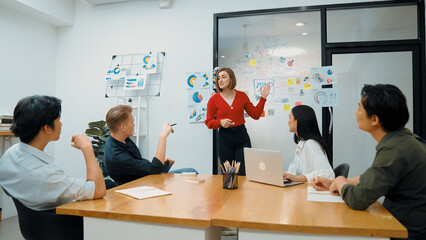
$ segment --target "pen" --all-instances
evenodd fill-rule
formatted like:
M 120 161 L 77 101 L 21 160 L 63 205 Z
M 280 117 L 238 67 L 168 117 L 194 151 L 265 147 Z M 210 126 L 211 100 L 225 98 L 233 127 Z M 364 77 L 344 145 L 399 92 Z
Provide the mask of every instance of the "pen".
M 174 126 L 178 124 L 176 123 L 172 123 L 174 124 L 170 124 L 170 126 Z
M 318 168 L 316 175 L 315 181 L 316 180 L 317 180 L 320 169 L 321 163 L 319 163 Z

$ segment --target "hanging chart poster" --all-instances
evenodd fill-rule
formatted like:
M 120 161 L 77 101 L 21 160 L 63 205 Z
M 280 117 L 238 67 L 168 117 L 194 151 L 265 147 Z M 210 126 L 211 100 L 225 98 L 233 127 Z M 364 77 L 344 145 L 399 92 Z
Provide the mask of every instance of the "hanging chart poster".
M 157 53 L 152 53 L 154 54 L 151 54 L 143 56 L 142 61 L 142 63 L 141 72 L 147 74 L 153 74 L 157 72 Z
M 125 77 L 124 90 L 134 90 L 145 89 L 146 83 L 146 75 L 130 75 Z
M 199 122 L 204 122 L 206 118 L 207 108 L 207 103 L 212 93 L 211 83 L 212 81 L 211 77 L 212 73 L 208 71 L 203 72 L 191 72 L 186 74 L 187 95 L 188 109 L 188 121 L 192 123 Z
M 322 107 L 334 107 L 338 106 L 339 102 L 338 100 L 339 98 L 338 88 L 321 88 L 323 89 L 313 90 L 312 96 L 313 98 L 313 104 L 315 104 Z
M 121 66 L 117 65 L 118 66 L 109 66 L 107 70 L 106 79 L 107 80 L 123 80 L 125 77 L 127 72 L 127 68 L 125 66 Z
M 333 84 L 337 83 L 337 74 L 336 67 L 334 66 L 323 66 L 325 67 L 321 67 L 311 68 L 310 71 L 313 81 L 314 82 L 321 85 Z

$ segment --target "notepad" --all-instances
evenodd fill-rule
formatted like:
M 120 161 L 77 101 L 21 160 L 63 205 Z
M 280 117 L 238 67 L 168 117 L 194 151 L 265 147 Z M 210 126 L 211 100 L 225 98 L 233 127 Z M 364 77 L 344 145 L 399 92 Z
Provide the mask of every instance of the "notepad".
M 173 193 L 165 191 L 164 191 L 154 187 L 146 186 L 140 186 L 142 187 L 138 187 L 120 190 L 115 190 L 115 192 L 122 194 L 127 195 L 140 200 L 141 199 L 145 199 L 160 196 L 169 195 Z
M 307 199 L 308 201 L 321 202 L 344 202 L 341 196 L 335 196 L 330 194 L 329 191 L 318 191 L 311 186 L 308 186 L 308 191 L 307 189 L 308 194 L 307 195 Z

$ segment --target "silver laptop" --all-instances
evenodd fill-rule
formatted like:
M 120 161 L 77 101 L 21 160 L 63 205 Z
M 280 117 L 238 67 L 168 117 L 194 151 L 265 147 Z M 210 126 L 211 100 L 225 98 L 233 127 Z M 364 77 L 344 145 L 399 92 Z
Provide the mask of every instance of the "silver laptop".
M 287 180 L 283 180 L 282 163 L 282 156 L 280 151 L 272 150 L 249 148 L 244 148 L 244 155 L 246 170 L 246 176 L 248 180 L 262 183 L 284 187 L 295 185 L 303 183 L 304 182 L 294 182 Z

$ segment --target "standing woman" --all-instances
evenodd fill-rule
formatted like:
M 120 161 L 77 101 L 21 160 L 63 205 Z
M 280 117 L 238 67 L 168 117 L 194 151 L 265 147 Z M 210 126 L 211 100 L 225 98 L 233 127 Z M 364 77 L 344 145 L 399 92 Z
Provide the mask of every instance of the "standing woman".
M 270 90 L 270 85 L 260 89 L 261 97 L 257 106 L 253 105 L 245 93 L 234 89 L 236 85 L 236 78 L 234 72 L 229 68 L 220 68 L 217 73 L 216 89 L 219 91 L 209 99 L 207 106 L 207 115 L 205 123 L 209 129 L 215 129 L 219 128 L 219 156 L 221 163 L 234 160 L 241 163 L 239 173 L 239 175 L 245 175 L 245 166 L 243 150 L 244 147 L 251 147 L 250 139 L 245 126 L 244 113 L 244 109 L 250 117 L 257 120 L 261 115 L 268 95 Z
M 315 178 L 317 174 L 330 180 L 334 180 L 335 176 L 333 169 L 331 167 L 331 161 L 327 152 L 325 143 L 322 138 L 319 130 L 315 112 L 311 107 L 304 105 L 295 106 L 290 113 L 288 123 L 289 127 L 289 131 L 294 133 L 294 140 L 297 145 L 297 147 L 294 159 L 290 164 L 287 172 L 283 173 L 283 178 L 293 181 L 299 181 L 306 182 L 313 178 Z

